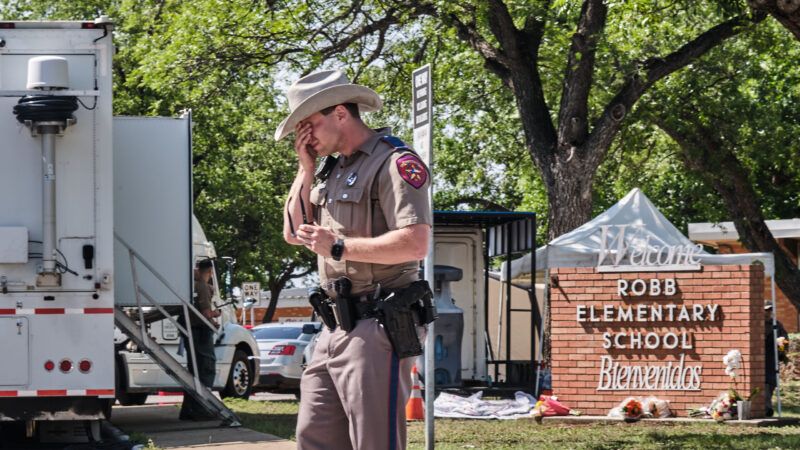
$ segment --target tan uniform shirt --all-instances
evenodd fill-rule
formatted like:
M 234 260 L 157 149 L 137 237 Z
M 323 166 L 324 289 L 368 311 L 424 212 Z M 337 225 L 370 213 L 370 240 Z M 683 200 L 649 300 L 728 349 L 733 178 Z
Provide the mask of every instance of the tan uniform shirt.
M 316 185 L 311 192 L 311 201 L 315 206 L 316 221 L 321 226 L 330 228 L 347 243 L 347 237 L 372 237 L 415 224 L 433 224 L 433 218 L 428 199 L 430 178 L 429 171 L 422 161 L 410 150 L 396 150 L 380 138 L 390 134 L 391 128 L 382 128 L 349 157 L 340 156 L 327 180 Z M 372 291 L 378 283 L 385 289 L 401 288 L 418 279 L 418 261 L 389 265 L 350 261 L 338 261 L 320 256 L 318 261 L 321 284 L 329 295 L 333 295 L 329 282 L 345 275 L 353 282 L 352 295 Z

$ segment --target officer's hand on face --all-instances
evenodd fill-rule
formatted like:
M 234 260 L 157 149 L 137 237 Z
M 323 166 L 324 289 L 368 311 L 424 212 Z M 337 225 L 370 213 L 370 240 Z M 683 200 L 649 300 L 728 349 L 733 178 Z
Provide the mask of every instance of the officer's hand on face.
M 308 248 L 315 253 L 324 257 L 330 257 L 332 247 L 337 238 L 332 230 L 312 224 L 302 224 L 297 231 L 297 238 L 300 239 L 304 246 Z
M 313 149 L 313 145 L 318 141 L 312 136 L 312 127 L 310 123 L 302 121 L 295 128 L 295 150 L 298 156 L 300 166 L 309 173 L 314 171 L 317 156 L 317 152 Z

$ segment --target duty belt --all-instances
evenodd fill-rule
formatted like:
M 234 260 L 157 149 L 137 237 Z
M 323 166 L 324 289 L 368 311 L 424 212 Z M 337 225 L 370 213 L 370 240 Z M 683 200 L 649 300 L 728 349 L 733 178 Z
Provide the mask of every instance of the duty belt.
M 371 298 L 363 299 L 366 296 L 361 296 L 357 297 L 353 297 L 349 298 L 350 302 L 354 302 L 355 309 L 359 320 L 363 319 L 367 319 L 377 317 L 377 301 Z
M 365 319 L 369 319 L 378 317 L 377 305 L 377 301 L 373 299 L 372 294 L 362 294 L 364 295 L 343 297 L 337 300 L 336 305 L 333 309 L 337 325 L 344 328 L 348 328 L 348 319 L 345 316 L 349 317 L 351 321 L 349 326 L 354 326 L 356 321 Z M 339 309 L 343 306 L 349 310 L 344 313 Z

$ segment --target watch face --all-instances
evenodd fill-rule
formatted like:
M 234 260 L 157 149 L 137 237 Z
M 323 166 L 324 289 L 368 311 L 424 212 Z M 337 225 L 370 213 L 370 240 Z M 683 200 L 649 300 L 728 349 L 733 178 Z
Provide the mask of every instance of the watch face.
M 344 244 L 343 240 L 339 239 L 338 239 L 333 245 L 331 249 L 331 255 L 334 260 L 339 261 L 341 258 L 343 254 L 344 248 Z

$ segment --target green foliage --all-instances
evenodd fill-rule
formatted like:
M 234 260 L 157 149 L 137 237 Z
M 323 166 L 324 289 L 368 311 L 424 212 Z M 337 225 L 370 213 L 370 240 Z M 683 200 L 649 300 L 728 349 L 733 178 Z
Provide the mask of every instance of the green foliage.
M 38 0 L 0 0 L 3 19 L 87 19 L 102 12 L 115 18 L 115 114 L 171 115 L 192 108 L 194 121 L 196 213 L 221 252 L 238 258 L 240 279 L 256 279 L 273 284 L 292 261 L 305 268 L 313 264 L 310 253 L 282 244 L 281 211 L 285 193 L 296 169 L 290 140 L 275 144 L 271 135 L 287 111 L 283 91 L 296 76 L 321 68 L 342 67 L 353 80 L 375 88 L 386 101 L 383 111 L 365 116 L 371 126 L 391 125 L 405 141 L 412 142 L 409 117 L 411 71 L 425 63 L 433 63 L 435 108 L 434 153 L 435 204 L 437 208 L 502 208 L 538 212 L 540 241 L 545 234 L 549 201 L 538 169 L 532 163 L 514 95 L 453 28 L 452 17 L 475 25 L 491 44 L 497 44 L 490 30 L 493 17 L 486 2 L 433 1 L 437 14 L 423 11 L 424 2 L 316 0 L 162 2 L 155 0 L 85 0 L 61 2 Z M 656 84 L 629 113 L 594 180 L 594 212 L 601 212 L 634 187 L 640 187 L 680 229 L 690 222 L 730 220 L 716 193 L 683 167 L 676 144 L 655 126 L 655 117 L 689 117 L 714 128 L 735 144 L 737 155 L 748 170 L 768 219 L 795 217 L 800 209 L 800 159 L 796 142 L 800 72 L 796 66 L 800 45 L 772 19 L 716 48 L 689 66 Z M 588 105 L 591 124 L 630 76 L 643 73 L 644 62 L 669 54 L 703 32 L 749 8 L 744 0 L 650 2 L 609 0 L 606 26 L 599 39 Z M 546 101 L 555 122 L 561 100 L 566 61 L 581 9 L 581 1 L 505 1 L 516 27 L 533 18 L 546 22 L 537 62 Z M 360 29 L 392 18 L 394 22 L 384 32 L 353 36 Z
M 599 174 L 598 192 L 605 192 L 595 207 L 602 208 L 632 187 L 641 186 L 671 221 L 685 230 L 686 223 L 702 221 L 717 222 L 733 219 L 711 186 L 704 185 L 698 174 L 688 173 L 680 159 L 681 149 L 653 124 L 662 119 L 678 126 L 696 124 L 715 130 L 725 143 L 729 144 L 747 171 L 767 219 L 795 218 L 800 212 L 800 146 L 795 138 L 800 132 L 797 105 L 800 100 L 798 85 L 800 71 L 793 62 L 800 56 L 800 45 L 776 23 L 766 22 L 741 38 L 718 49 L 695 65 L 692 71 L 684 71 L 656 87 L 642 103 L 633 118 L 633 123 L 623 131 Z

